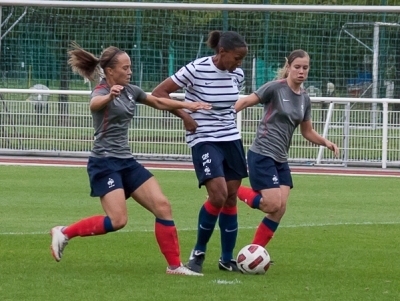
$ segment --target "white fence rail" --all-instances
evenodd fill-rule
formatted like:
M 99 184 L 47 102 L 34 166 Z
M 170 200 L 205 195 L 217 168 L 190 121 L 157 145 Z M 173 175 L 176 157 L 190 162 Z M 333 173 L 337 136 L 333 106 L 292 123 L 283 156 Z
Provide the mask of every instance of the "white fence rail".
M 282 5 L 276 4 L 272 5 L 264 4 L 216 4 L 200 3 L 196 4 L 188 3 L 166 3 L 132 2 L 126 2 L 98 1 L 94 2 L 88 1 L 75 1 L 31 0 L 0 0 L 0 5 L 9 6 L 21 6 L 64 7 L 87 8 L 116 8 L 139 9 L 154 9 L 177 10 L 200 10 L 217 11 L 221 10 L 240 11 L 275 11 L 280 12 L 284 11 L 307 12 L 380 12 L 400 12 L 400 6 L 358 5 Z
M 394 110 L 394 104 L 400 104 L 400 100 L 392 99 L 323 98 L 319 97 L 312 97 L 313 105 L 313 121 L 315 129 L 329 139 L 337 143 L 341 150 L 340 158 L 334 158 L 329 150 L 308 143 L 297 130 L 292 141 L 289 162 L 294 163 L 311 165 L 332 164 L 365 166 L 396 167 L 400 166 L 400 112 Z M 91 117 L 88 105 L 89 91 L 73 91 L 55 90 L 37 91 L 43 94 L 38 98 L 32 98 L 32 89 L 0 89 L 0 154 L 63 156 L 87 156 L 92 146 L 93 134 Z M 190 151 L 185 142 L 185 134 L 182 123 L 178 118 L 168 112 L 160 111 L 139 104 L 137 114 L 133 120 L 129 133 L 131 149 L 135 156 L 141 159 L 190 160 Z M 262 107 L 255 106 L 239 113 L 237 117 L 238 127 L 241 132 L 246 150 L 252 142 L 257 125 L 262 115 Z M 69 102 L 57 102 L 57 94 L 69 95 Z M 183 93 L 173 93 L 172 98 L 183 99 Z M 371 111 L 371 103 L 378 103 L 377 110 Z M 32 99 L 41 99 L 41 101 L 32 101 Z

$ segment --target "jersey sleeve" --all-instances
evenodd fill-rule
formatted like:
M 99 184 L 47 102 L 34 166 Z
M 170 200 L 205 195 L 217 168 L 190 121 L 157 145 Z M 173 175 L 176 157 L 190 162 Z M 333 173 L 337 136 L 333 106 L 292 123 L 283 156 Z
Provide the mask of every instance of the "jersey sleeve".
M 191 63 L 190 63 L 183 67 L 177 72 L 173 75 L 172 74 L 171 78 L 176 84 L 182 88 L 186 88 L 194 85 L 196 69 L 192 61 Z
M 141 103 L 147 99 L 147 95 L 140 87 L 133 85 L 129 85 L 129 89 L 132 91 L 133 97 L 137 102 L 141 102 Z
M 100 84 L 96 86 L 92 92 L 90 97 L 91 99 L 97 96 L 101 96 L 109 94 L 110 92 L 107 86 L 107 85 Z
M 305 95 L 306 99 L 306 106 L 304 112 L 304 116 L 303 121 L 307 121 L 311 119 L 311 101 L 309 96 L 307 95 Z
M 244 78 L 244 73 L 242 69 L 240 69 L 241 71 L 239 75 L 237 76 L 238 82 L 238 86 L 239 92 L 243 90 L 244 88 L 245 81 Z
M 260 103 L 263 104 L 267 103 L 271 101 L 274 95 L 275 87 L 276 86 L 275 82 L 268 82 L 263 85 L 258 89 L 254 92 L 259 98 L 260 99 Z

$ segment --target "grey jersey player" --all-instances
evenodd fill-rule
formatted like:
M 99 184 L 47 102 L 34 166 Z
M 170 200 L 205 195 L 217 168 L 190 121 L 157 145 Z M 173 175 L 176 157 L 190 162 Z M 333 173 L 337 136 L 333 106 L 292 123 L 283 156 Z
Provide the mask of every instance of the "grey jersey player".
M 190 270 L 181 263 L 177 232 L 172 216 L 170 203 L 164 195 L 157 181 L 151 173 L 132 157 L 128 142 L 128 130 L 136 108 L 136 101 L 161 110 L 186 109 L 193 111 L 201 109 L 211 109 L 210 105 L 201 102 L 191 103 L 159 98 L 147 94 L 138 87 L 129 84 L 132 72 L 130 59 L 126 52 L 112 46 L 105 49 L 99 58 L 76 45 L 69 52 L 69 63 L 75 72 L 92 81 L 102 78 L 92 93 L 89 106 L 93 118 L 94 134 L 94 145 L 88 160 L 87 169 L 89 177 L 91 190 L 91 196 L 100 198 L 105 215 L 96 215 L 85 218 L 66 226 L 56 226 L 51 229 L 52 240 L 51 245 L 52 255 L 56 261 L 60 261 L 68 241 L 79 236 L 84 237 L 104 234 L 118 230 L 124 227 L 128 220 L 126 199 L 131 197 L 155 216 L 155 234 L 158 245 L 168 264 L 166 274 L 199 276 L 203 275 Z
M 290 191 L 293 186 L 291 174 L 287 159 L 291 141 L 295 129 L 300 125 L 301 134 L 309 141 L 315 144 L 324 146 L 331 150 L 337 157 L 339 150 L 335 144 L 319 135 L 313 128 L 311 118 L 311 106 L 310 99 L 301 86 L 308 76 L 310 61 L 309 55 L 303 50 L 295 50 L 288 57 L 285 64 L 280 73 L 280 80 L 267 83 L 250 95 L 238 101 L 235 106 L 237 113 L 247 107 L 259 104 L 264 105 L 264 114 L 259 123 L 254 141 L 249 150 L 247 156 L 251 188 L 242 186 L 238 189 L 238 198 L 243 201 L 252 208 L 258 209 L 266 213 L 255 234 L 252 243 L 265 247 L 273 236 L 286 210 L 286 206 Z

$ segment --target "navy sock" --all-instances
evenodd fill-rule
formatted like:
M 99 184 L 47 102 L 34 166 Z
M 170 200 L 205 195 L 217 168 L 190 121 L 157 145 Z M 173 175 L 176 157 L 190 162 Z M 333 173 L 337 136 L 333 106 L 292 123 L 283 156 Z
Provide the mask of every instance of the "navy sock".
M 214 215 L 210 213 L 206 210 L 205 206 L 203 205 L 200 210 L 199 215 L 198 222 L 197 241 L 195 246 L 195 250 L 203 251 L 204 253 L 206 250 L 206 246 L 214 230 L 218 216 L 219 215 Z
M 112 225 L 111 220 L 107 215 L 104 219 L 104 228 L 106 233 L 115 231 Z
M 259 209 L 260 202 L 262 198 L 263 197 L 259 194 L 256 196 L 255 196 L 252 202 L 252 206 L 251 207 L 255 209 Z
M 280 224 L 276 222 L 269 219 L 270 218 L 264 217 L 264 220 L 263 218 L 262 223 L 268 227 L 271 231 L 275 232 L 277 229 L 279 225 Z
M 221 233 L 222 262 L 226 262 L 230 261 L 233 257 L 233 252 L 236 242 L 238 231 L 238 227 L 237 214 L 226 214 L 222 212 L 219 215 L 219 225 Z

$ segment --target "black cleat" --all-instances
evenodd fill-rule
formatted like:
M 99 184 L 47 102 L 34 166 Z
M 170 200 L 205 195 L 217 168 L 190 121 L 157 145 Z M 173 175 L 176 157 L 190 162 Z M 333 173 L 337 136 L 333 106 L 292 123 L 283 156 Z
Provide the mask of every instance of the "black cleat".
M 189 269 L 197 273 L 202 273 L 202 266 L 205 259 L 205 252 L 197 250 L 192 250 L 192 251 L 190 255 L 189 261 L 186 265 Z
M 219 269 L 224 271 L 233 272 L 239 272 L 239 267 L 238 269 L 237 264 L 236 260 L 232 259 L 230 261 L 226 262 L 222 262 L 222 260 L 220 257 L 218 264 Z

